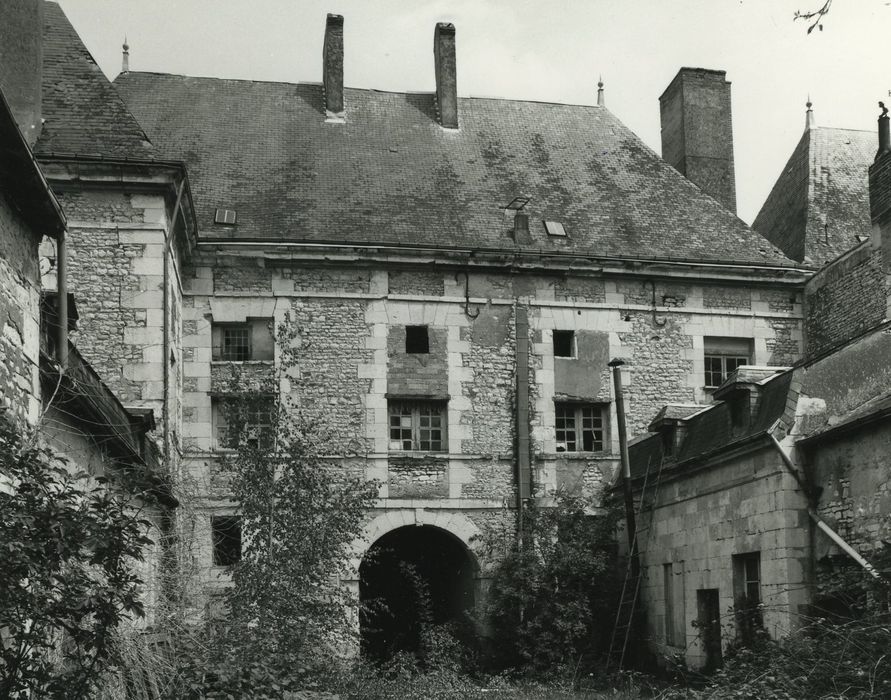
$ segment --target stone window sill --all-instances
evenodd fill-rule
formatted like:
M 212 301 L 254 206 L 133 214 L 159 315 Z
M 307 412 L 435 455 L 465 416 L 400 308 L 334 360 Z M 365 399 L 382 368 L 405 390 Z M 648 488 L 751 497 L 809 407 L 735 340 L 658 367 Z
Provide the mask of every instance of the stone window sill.
M 231 360 L 212 360 L 210 365 L 242 365 L 265 366 L 270 366 L 274 365 L 274 360 L 245 360 L 241 361 Z

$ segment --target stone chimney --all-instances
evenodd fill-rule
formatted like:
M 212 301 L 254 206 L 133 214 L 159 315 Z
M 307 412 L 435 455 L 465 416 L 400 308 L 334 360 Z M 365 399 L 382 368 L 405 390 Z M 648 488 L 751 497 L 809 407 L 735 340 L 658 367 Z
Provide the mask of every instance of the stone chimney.
M 869 169 L 869 189 L 870 209 L 872 225 L 871 244 L 881 257 L 883 270 L 886 276 L 891 274 L 891 126 L 889 122 L 888 109 L 880 102 L 882 112 L 878 119 L 878 149 L 873 163 Z M 891 289 L 886 296 L 886 318 L 891 318 Z
M 450 23 L 437 23 L 434 36 L 434 48 L 436 87 L 436 106 L 439 123 L 445 128 L 458 129 L 458 112 L 456 68 L 455 27 Z
M 343 67 L 344 50 L 343 41 L 343 16 L 332 14 L 327 15 L 323 52 L 323 92 L 327 117 L 336 121 L 342 120 L 344 112 Z
M 682 68 L 660 97 L 662 148 L 663 159 L 731 211 L 736 212 L 735 182 L 731 114 L 731 84 L 725 78 L 726 72 L 697 68 Z
M 40 134 L 41 124 L 42 44 L 43 20 L 43 0 L 3 0 L 0 23 L 0 86 L 11 108 L 17 124 L 29 145 L 33 146 Z

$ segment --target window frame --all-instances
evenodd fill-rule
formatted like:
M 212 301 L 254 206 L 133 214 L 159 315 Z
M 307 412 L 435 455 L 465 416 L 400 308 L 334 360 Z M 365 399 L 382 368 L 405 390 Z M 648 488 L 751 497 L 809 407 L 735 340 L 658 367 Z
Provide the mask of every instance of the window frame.
M 555 427 L 555 451 L 560 454 L 575 453 L 585 453 L 590 454 L 608 451 L 610 444 L 608 403 L 555 401 L 554 405 Z M 591 439 L 592 449 L 585 449 L 585 432 L 592 432 Z M 590 426 L 586 428 L 584 423 L 590 417 Z M 572 440 L 567 439 L 570 432 L 574 435 Z M 595 438 L 599 431 L 600 437 L 599 441 Z M 570 450 L 569 444 L 576 446 Z M 590 416 L 585 416 L 586 412 L 590 412 Z M 559 439 L 563 432 L 563 440 Z M 571 418 L 572 424 L 567 423 Z
M 244 323 L 234 323 L 220 324 L 220 335 L 219 358 L 222 361 L 231 361 L 238 362 L 249 361 L 253 358 L 252 325 L 246 322 Z M 231 333 L 238 333 L 243 334 L 243 343 L 234 344 L 236 343 L 227 344 L 227 335 Z M 233 347 L 242 352 L 233 352 Z
M 704 388 L 708 391 L 712 391 L 720 387 L 730 374 L 740 366 L 752 364 L 754 356 L 753 339 L 746 337 L 733 337 L 703 336 L 703 374 Z M 709 367 L 710 361 L 720 364 L 717 372 Z M 711 383 L 716 375 L 719 379 L 719 383 Z M 743 353 L 743 345 L 747 346 Z
M 387 412 L 388 418 L 388 452 L 403 452 L 448 453 L 448 443 L 447 401 L 443 400 L 415 399 L 410 398 L 393 398 L 388 400 Z M 432 437 L 434 431 L 439 431 L 439 437 L 436 441 Z M 398 414 L 399 424 L 394 426 L 394 419 Z M 434 418 L 438 418 L 439 426 L 434 425 Z M 394 430 L 399 430 L 398 436 L 394 437 Z M 410 448 L 405 447 L 406 442 L 410 444 Z M 438 443 L 439 448 L 432 447 Z
M 273 428 L 275 407 L 273 395 L 261 395 L 248 401 L 251 405 L 246 406 L 247 416 L 245 420 L 241 420 L 242 416 L 239 416 L 238 434 L 233 437 L 227 417 L 227 412 L 232 409 L 227 408 L 227 404 L 233 405 L 240 400 L 238 396 L 220 396 L 212 398 L 212 413 L 215 444 L 217 449 L 228 450 L 237 450 L 240 445 L 241 430 L 254 434 L 248 436 L 248 446 L 257 449 L 272 449 L 274 442 Z M 250 418 L 261 418 L 265 417 L 266 421 L 258 420 L 251 421 Z M 251 440 L 256 443 L 251 445 Z

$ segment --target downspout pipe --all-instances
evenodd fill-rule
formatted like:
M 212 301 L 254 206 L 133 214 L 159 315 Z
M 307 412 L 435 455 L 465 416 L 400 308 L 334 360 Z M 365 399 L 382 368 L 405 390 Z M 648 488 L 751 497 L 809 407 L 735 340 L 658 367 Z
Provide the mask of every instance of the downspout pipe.
M 67 254 L 67 231 L 63 229 L 58 232 L 57 239 L 57 321 L 56 358 L 62 374 L 67 369 L 68 361 L 68 305 Z
M 517 478 L 518 544 L 521 549 L 524 545 L 524 509 L 527 501 L 531 496 L 531 472 L 529 410 L 529 352 L 528 319 L 526 307 L 515 302 L 516 348 L 516 414 L 517 456 L 516 460 Z
M 625 506 L 627 534 L 629 546 L 629 553 L 633 562 L 637 555 L 636 546 L 636 527 L 633 496 L 631 484 L 630 459 L 629 458 L 621 369 L 626 363 L 620 359 L 614 359 L 608 363 L 613 375 L 615 398 L 622 476 L 622 484 Z
M 773 428 L 767 434 L 786 467 L 804 492 L 808 502 L 807 511 L 809 516 L 820 530 L 825 534 L 840 548 L 876 580 L 886 586 L 891 586 L 888 580 L 874 567 L 852 546 L 848 543 L 829 525 L 820 517 L 814 506 L 813 490 L 806 482 L 776 438 L 773 434 Z

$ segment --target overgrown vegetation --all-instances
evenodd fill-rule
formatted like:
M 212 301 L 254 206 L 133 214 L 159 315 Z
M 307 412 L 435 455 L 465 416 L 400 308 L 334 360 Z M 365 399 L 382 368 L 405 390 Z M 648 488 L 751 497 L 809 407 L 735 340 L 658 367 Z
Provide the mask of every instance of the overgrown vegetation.
M 237 449 L 222 459 L 222 471 L 229 475 L 232 496 L 238 507 L 243 548 L 240 561 L 232 567 L 232 585 L 221 598 L 221 606 L 203 632 L 184 645 L 188 660 L 181 671 L 183 684 L 175 690 L 174 697 L 203 697 L 204 693 L 219 692 L 237 697 L 280 697 L 283 691 L 318 687 L 334 670 L 332 660 L 357 648 L 353 633 L 358 601 L 339 581 L 348 572 L 352 542 L 360 536 L 363 517 L 377 495 L 377 485 L 323 457 L 321 429 L 304 419 L 301 412 L 275 404 L 268 429 L 261 434 L 251 433 L 249 415 L 257 415 L 259 397 L 245 396 L 230 407 L 229 425 L 241 426 Z
M 142 558 L 142 549 L 152 541 L 145 534 L 150 523 L 140 519 L 138 509 L 123 498 L 124 489 L 109 488 L 106 478 L 93 478 L 82 472 L 74 472 L 70 466 L 31 439 L 24 439 L 20 431 L 0 416 L 0 477 L 6 481 L 0 499 L 0 698 L 93 698 L 96 685 L 114 653 L 114 636 L 121 621 L 144 615 L 138 592 L 141 582 L 134 570 L 134 563 Z
M 489 663 L 496 670 L 524 668 L 536 673 L 553 673 L 559 670 L 575 675 L 590 673 L 608 645 L 617 602 L 619 586 L 615 546 L 615 531 L 618 512 L 613 505 L 601 510 L 593 500 L 565 493 L 556 494 L 553 507 L 530 506 L 526 512 L 524 546 L 516 546 L 515 538 L 502 532 L 486 532 L 484 543 L 489 556 L 498 561 L 492 574 L 487 616 L 492 632 L 489 642 Z

